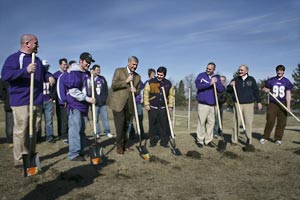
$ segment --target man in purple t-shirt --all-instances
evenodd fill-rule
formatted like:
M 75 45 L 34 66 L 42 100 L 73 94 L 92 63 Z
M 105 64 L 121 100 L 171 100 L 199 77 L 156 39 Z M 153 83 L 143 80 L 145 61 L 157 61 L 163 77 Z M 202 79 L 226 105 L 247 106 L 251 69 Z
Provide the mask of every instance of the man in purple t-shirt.
M 51 86 L 55 83 L 55 79 L 47 73 L 42 64 L 41 60 L 37 57 L 35 59 L 35 63 L 32 63 L 32 53 L 37 53 L 38 45 L 38 40 L 36 36 L 32 34 L 25 34 L 21 36 L 20 42 L 21 48 L 18 52 L 14 53 L 7 58 L 3 66 L 1 74 L 3 80 L 9 83 L 10 104 L 12 108 L 14 121 L 13 144 L 14 163 L 16 167 L 21 167 L 23 163 L 22 154 L 28 154 L 29 148 L 35 153 L 36 139 L 36 126 L 41 120 L 43 97 L 43 83 L 47 78 Z M 33 142 L 29 143 L 29 115 L 30 93 L 30 81 L 31 73 L 34 73 L 33 118 L 33 122 L 37 122 L 33 126 Z M 29 146 L 31 143 L 31 149 Z
M 282 145 L 282 139 L 287 120 L 287 113 L 285 109 L 270 95 L 270 100 L 269 104 L 267 108 L 267 121 L 265 126 L 263 138 L 259 140 L 262 145 L 269 139 L 277 118 L 277 124 L 275 130 L 274 139 L 277 145 Z M 276 70 L 277 76 L 271 78 L 265 81 L 265 86 L 262 90 L 267 93 L 272 92 L 273 95 L 290 110 L 291 95 L 291 91 L 293 86 L 291 82 L 288 79 L 284 77 L 285 67 L 282 65 L 277 65 Z

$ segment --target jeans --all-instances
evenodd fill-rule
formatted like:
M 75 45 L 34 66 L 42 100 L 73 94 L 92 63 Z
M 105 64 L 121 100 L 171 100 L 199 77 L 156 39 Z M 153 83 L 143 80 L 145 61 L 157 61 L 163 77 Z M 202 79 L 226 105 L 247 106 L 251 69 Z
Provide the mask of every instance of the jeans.
M 110 133 L 110 127 L 108 118 L 107 107 L 108 106 L 104 105 L 102 106 L 95 106 L 96 118 L 97 119 L 96 122 L 96 134 L 100 134 L 101 132 L 101 130 L 99 120 L 99 116 L 101 117 L 102 123 L 104 130 L 104 132 L 105 134 Z
M 54 138 L 53 131 L 53 103 L 49 101 L 44 101 L 43 104 L 43 112 L 45 119 L 45 129 L 46 141 Z
M 68 118 L 69 126 L 68 135 L 69 133 L 69 148 L 68 157 L 70 160 L 78 156 L 83 154 L 84 149 L 85 145 L 85 135 L 86 119 L 87 117 L 82 115 L 81 112 L 75 109 L 71 110 L 70 110 Z

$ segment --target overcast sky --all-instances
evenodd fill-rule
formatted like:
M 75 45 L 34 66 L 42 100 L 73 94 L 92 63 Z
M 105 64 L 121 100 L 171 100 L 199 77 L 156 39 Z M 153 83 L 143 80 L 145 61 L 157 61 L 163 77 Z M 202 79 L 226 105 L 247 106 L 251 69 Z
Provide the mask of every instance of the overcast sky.
M 0 65 L 1 69 L 6 57 L 20 49 L 19 38 L 24 33 L 33 33 L 37 35 L 40 46 L 38 56 L 42 59 L 48 60 L 51 65 L 50 72 L 58 71 L 58 60 L 63 57 L 78 61 L 80 53 L 87 51 L 91 53 L 97 64 L 101 66 L 103 75 L 107 78 L 110 86 L 114 70 L 118 67 L 126 66 L 128 56 L 134 55 L 141 59 L 137 71 L 145 82 L 147 78 L 147 70 L 150 66 L 156 69 L 162 65 L 168 68 L 167 77 L 176 82 L 191 74 L 196 75 L 204 71 L 208 62 L 213 61 L 217 66 L 216 72 L 225 75 L 230 79 L 240 64 L 247 64 L 250 69 L 250 74 L 258 80 L 267 78 L 275 75 L 275 67 L 279 64 L 286 65 L 286 76 L 290 78 L 293 71 L 300 62 L 300 0 L 159 0 L 87 0 L 83 1 L 71 0 L 1 0 L 0 5 L 1 40 L 0 57 Z

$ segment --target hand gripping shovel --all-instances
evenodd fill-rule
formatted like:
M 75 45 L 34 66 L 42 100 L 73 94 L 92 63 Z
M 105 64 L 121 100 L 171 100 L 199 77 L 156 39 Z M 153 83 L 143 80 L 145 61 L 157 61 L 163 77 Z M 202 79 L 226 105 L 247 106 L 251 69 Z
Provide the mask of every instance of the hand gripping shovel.
M 219 141 L 217 147 L 217 151 L 222 152 L 224 152 L 226 148 L 227 142 L 224 138 L 222 127 L 222 124 L 220 112 L 218 99 L 217 95 L 216 84 L 214 83 L 213 85 L 214 89 L 214 93 L 216 102 L 217 112 L 218 117 L 219 127 L 221 131 L 221 136 L 222 140 Z
M 149 160 L 150 159 L 149 152 L 146 147 L 146 145 L 142 146 L 142 140 L 141 136 L 139 120 L 138 115 L 136 103 L 135 98 L 134 92 L 131 92 L 132 94 L 134 108 L 136 123 L 139 139 L 139 146 L 137 148 L 139 152 L 141 157 L 145 160 Z M 130 83 L 131 88 L 133 88 L 133 84 L 131 80 Z
M 300 122 L 300 119 L 295 116 L 284 104 L 277 99 L 275 95 L 273 95 L 270 91 L 269 94 L 270 95 L 285 109 L 289 114 L 291 114 L 294 118 L 295 119 L 299 122 Z
M 101 161 L 101 157 L 103 156 L 103 151 L 102 146 L 101 148 L 98 142 L 97 143 L 96 128 L 96 119 L 95 104 L 92 104 L 92 110 L 93 128 L 94 143 L 90 149 L 90 161 L 92 165 L 99 165 Z M 91 84 L 92 94 L 92 98 L 95 98 L 94 78 L 94 77 L 93 73 L 91 73 Z
M 39 158 L 36 152 L 33 152 L 33 106 L 34 86 L 34 73 L 31 73 L 30 82 L 30 95 L 29 114 L 29 150 L 28 154 L 23 154 L 22 156 L 23 160 L 24 176 L 25 177 L 37 175 L 40 170 L 41 172 L 41 168 Z M 32 63 L 35 63 L 35 53 L 32 53 Z
M 163 94 L 166 107 L 167 115 L 169 124 L 170 132 L 171 132 L 170 143 L 172 148 L 171 150 L 173 154 L 178 156 L 182 155 L 182 154 L 178 148 L 176 147 L 175 136 L 174 134 L 172 125 L 169 111 L 168 106 L 166 95 L 164 87 L 161 87 Z

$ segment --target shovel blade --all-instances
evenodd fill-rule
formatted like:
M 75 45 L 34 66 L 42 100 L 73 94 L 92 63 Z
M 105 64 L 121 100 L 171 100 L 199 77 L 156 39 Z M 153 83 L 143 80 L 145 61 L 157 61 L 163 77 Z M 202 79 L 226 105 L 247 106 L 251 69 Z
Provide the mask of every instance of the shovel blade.
M 170 141 L 171 147 L 171 151 L 174 155 L 178 156 L 182 155 L 181 151 L 176 147 L 176 143 L 174 138 L 171 138 Z
M 171 150 L 173 154 L 177 156 L 181 156 L 182 155 L 181 151 L 177 148 L 172 148 L 172 150 Z
M 96 145 L 90 148 L 90 161 L 92 165 L 99 165 L 102 161 L 103 151 L 102 147 L 101 147 L 97 145 Z
M 23 160 L 24 176 L 25 177 L 33 176 L 38 174 L 41 170 L 40 161 L 38 156 L 37 153 L 33 153 L 35 154 L 23 154 L 22 156 Z
M 220 140 L 218 143 L 217 147 L 217 151 L 221 152 L 221 153 L 225 151 L 226 149 L 227 143 L 228 142 L 224 140 Z
M 139 152 L 141 157 L 145 160 L 149 160 L 150 158 L 149 152 L 145 146 L 137 146 L 137 148 Z

